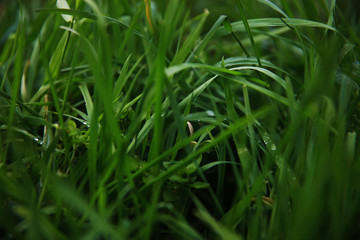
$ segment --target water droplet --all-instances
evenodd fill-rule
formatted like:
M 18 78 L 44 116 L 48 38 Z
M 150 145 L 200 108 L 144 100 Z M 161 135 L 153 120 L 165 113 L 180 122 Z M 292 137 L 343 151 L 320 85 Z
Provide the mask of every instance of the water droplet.
M 268 133 L 266 131 L 263 136 L 263 140 L 266 145 L 269 145 L 267 144 L 271 143 L 271 139 Z
M 210 116 L 215 116 L 214 112 L 211 110 L 207 110 L 206 113 Z
M 277 148 L 275 144 L 272 144 L 271 146 L 271 150 L 275 151 Z
M 85 121 L 81 121 L 82 124 L 88 127 L 90 127 L 90 124 L 89 123 Z
M 239 147 L 238 152 L 239 156 L 241 154 L 243 154 L 247 152 L 247 148 L 246 147 L 244 148 L 240 148 Z
M 34 139 L 34 142 L 35 140 L 38 144 L 42 145 L 43 144 L 43 140 L 41 140 L 37 137 L 32 138 Z

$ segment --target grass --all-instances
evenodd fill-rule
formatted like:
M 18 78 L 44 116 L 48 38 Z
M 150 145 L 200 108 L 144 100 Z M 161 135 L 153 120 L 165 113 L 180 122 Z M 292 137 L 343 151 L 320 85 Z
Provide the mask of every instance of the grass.
M 45 2 L 39 1 L 6 1 L 1 5 L 0 30 L 0 225 L 1 239 L 357 239 L 360 235 L 360 171 L 358 134 L 360 130 L 359 85 L 360 74 L 359 51 L 359 19 L 350 1 L 271 1 L 267 0 L 201 1 L 112 1 L 78 0 L 68 1 L 70 9 L 57 8 L 55 0 Z

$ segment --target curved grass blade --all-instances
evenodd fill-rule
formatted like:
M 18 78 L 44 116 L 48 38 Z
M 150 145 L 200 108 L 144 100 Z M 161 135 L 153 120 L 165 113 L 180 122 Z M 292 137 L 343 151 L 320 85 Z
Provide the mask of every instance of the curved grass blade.
M 248 19 L 247 21 L 249 25 L 250 28 L 274 27 L 283 27 L 289 25 L 287 26 L 294 27 L 308 27 L 328 29 L 337 33 L 339 33 L 337 29 L 326 24 L 314 21 L 304 19 L 288 18 L 259 18 L 257 19 Z M 240 21 L 232 23 L 232 28 L 234 32 L 238 32 L 246 31 L 245 25 L 244 25 L 243 21 Z M 226 27 L 219 27 L 219 29 L 217 33 L 217 36 L 223 36 L 228 34 L 228 31 L 224 28 Z
M 285 90 L 286 88 L 286 84 L 285 80 L 280 77 L 274 73 L 266 69 L 261 67 L 245 66 L 243 67 L 237 67 L 229 69 L 231 70 L 255 70 L 264 74 L 271 78 L 281 85 Z
M 182 64 L 176 65 L 165 69 L 165 73 L 166 73 L 168 77 L 170 77 L 183 70 L 190 68 L 202 68 L 204 69 L 216 71 L 230 74 L 235 75 L 244 75 L 244 74 L 234 71 L 219 67 L 209 65 L 205 64 L 195 63 L 184 63 Z
M 36 9 L 37 12 L 61 14 L 70 15 L 77 17 L 86 18 L 92 20 L 97 20 L 97 19 L 96 15 L 93 14 L 88 12 L 78 10 L 66 9 L 46 8 L 42 8 L 40 9 Z M 126 23 L 122 21 L 111 17 L 105 16 L 104 15 L 104 19 L 108 22 L 117 24 L 124 27 L 129 28 L 137 35 L 141 37 L 143 37 L 143 34 L 139 31 L 130 26 Z

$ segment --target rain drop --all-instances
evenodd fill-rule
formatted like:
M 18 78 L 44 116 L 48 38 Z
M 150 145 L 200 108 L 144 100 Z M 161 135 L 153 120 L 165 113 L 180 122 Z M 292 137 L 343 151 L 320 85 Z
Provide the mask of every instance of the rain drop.
M 215 116 L 214 112 L 211 110 L 207 110 L 206 113 L 210 116 Z
M 275 151 L 277 148 L 275 144 L 272 144 L 271 146 L 271 150 Z

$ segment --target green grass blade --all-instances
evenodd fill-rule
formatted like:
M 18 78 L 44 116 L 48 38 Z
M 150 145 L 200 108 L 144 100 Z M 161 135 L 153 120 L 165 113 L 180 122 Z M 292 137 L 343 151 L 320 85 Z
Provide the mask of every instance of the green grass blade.
M 210 143 L 202 147 L 198 150 L 190 154 L 185 158 L 174 165 L 167 170 L 167 171 L 160 174 L 144 185 L 139 191 L 142 191 L 148 188 L 152 185 L 158 182 L 166 179 L 174 173 L 194 161 L 194 158 L 200 154 L 207 151 L 220 142 L 221 142 L 234 132 L 247 126 L 251 122 L 258 118 L 263 117 L 269 113 L 270 109 L 269 107 L 265 107 L 253 114 L 250 118 L 240 119 L 233 124 L 229 126 L 229 128 L 225 130 Z
M 237 0 L 237 2 L 236 2 L 239 9 L 241 18 L 243 22 L 247 33 L 249 38 L 254 52 L 258 62 L 258 64 L 261 68 L 262 66 L 259 54 L 257 48 L 253 39 L 253 36 L 251 31 L 251 27 L 250 27 L 246 16 L 242 5 L 241 0 Z
M 170 66 L 175 65 L 177 65 L 183 62 L 189 55 L 191 50 L 194 46 L 196 42 L 200 35 L 201 31 L 209 13 L 207 10 L 205 10 L 196 29 L 193 30 L 187 39 L 177 53 L 171 63 Z M 213 33 L 211 33 L 211 35 L 207 37 L 210 38 Z M 204 44 L 207 42 L 205 41 L 202 43 Z M 196 51 L 200 51 L 200 47 L 199 49 Z
M 248 19 L 247 21 L 251 29 L 255 28 L 268 27 L 283 27 L 288 25 L 292 27 L 304 27 L 317 28 L 328 29 L 335 32 L 338 32 L 338 30 L 326 24 L 319 22 L 311 21 L 311 20 L 291 18 L 287 19 L 273 18 L 261 18 L 257 19 Z M 234 32 L 239 32 L 246 31 L 245 25 L 241 20 L 240 22 L 236 22 L 232 23 L 232 27 Z M 217 35 L 221 36 L 226 35 L 228 34 L 225 28 L 224 27 L 220 27 L 218 31 Z

